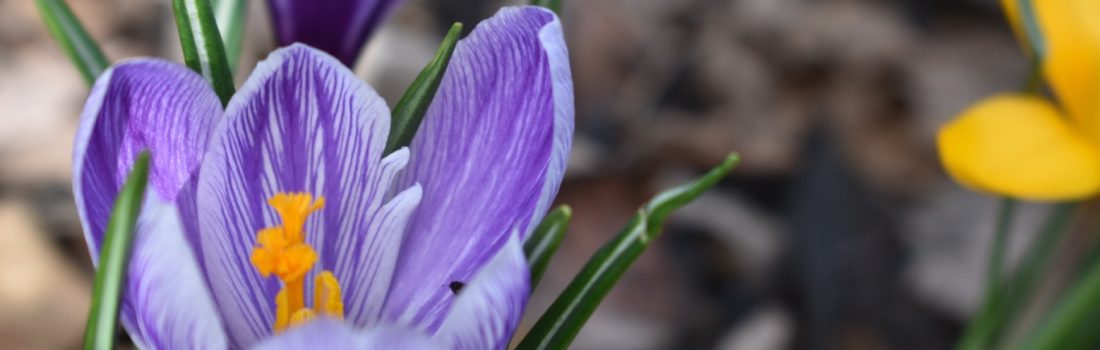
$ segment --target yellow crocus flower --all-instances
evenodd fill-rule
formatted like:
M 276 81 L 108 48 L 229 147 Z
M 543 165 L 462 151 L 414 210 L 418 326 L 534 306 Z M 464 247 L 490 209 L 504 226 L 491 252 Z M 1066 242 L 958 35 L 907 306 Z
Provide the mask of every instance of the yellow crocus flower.
M 939 155 L 947 171 L 956 181 L 976 190 L 1018 198 L 1037 200 L 1068 200 L 1089 197 L 1100 193 L 1100 0 L 1036 0 L 1033 5 L 1039 30 L 1043 38 L 1044 52 L 1042 72 L 1057 98 L 1057 103 L 1040 96 L 1017 94 L 1003 94 L 987 98 L 970 107 L 941 129 L 938 136 Z M 1018 35 L 1022 33 L 1016 0 L 1003 0 L 1004 5 Z

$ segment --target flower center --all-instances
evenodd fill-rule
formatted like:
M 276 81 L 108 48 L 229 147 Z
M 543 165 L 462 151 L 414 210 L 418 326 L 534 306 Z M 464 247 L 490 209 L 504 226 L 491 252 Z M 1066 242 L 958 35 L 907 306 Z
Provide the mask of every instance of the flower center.
M 312 308 L 305 307 L 305 276 L 317 261 L 317 253 L 305 240 L 304 224 L 309 215 L 324 206 L 324 197 L 318 196 L 315 202 L 312 196 L 306 193 L 286 193 L 280 192 L 269 198 L 268 204 L 272 206 L 281 218 L 282 225 L 264 228 L 258 232 L 257 243 L 251 254 L 251 263 L 263 277 L 269 277 L 273 274 L 283 282 L 283 287 L 276 296 L 276 317 L 274 328 L 276 332 L 284 331 L 289 327 L 305 323 L 319 314 L 338 319 L 343 319 L 343 307 L 339 282 L 331 271 L 324 271 L 317 275 L 314 286 L 314 297 Z

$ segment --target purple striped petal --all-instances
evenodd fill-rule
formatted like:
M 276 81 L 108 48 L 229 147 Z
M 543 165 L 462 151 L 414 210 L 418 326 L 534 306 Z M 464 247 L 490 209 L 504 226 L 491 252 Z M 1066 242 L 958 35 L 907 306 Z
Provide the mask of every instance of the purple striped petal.
M 216 348 L 225 346 L 225 334 L 193 255 L 193 247 L 183 233 L 177 209 L 194 205 L 187 199 L 193 191 L 193 174 L 201 161 L 213 127 L 222 114 L 221 104 L 213 91 L 201 77 L 182 66 L 161 60 L 138 59 L 115 65 L 98 79 L 86 103 L 74 144 L 74 194 L 92 261 L 98 263 L 99 248 L 118 191 L 131 169 L 136 155 L 143 149 L 150 149 L 152 161 L 145 209 L 140 216 L 124 293 L 121 314 L 122 322 L 134 340 L 151 348 Z
M 322 318 L 291 329 L 285 333 L 269 339 L 254 347 L 253 350 L 289 350 L 312 349 L 330 349 L 339 350 L 386 349 L 419 350 L 442 349 L 423 334 L 414 330 L 390 327 L 384 327 L 372 328 L 366 331 L 356 330 L 346 324 L 326 318 Z
M 174 205 L 159 200 L 156 195 L 149 195 L 136 227 L 134 247 L 129 265 L 121 312 L 121 320 L 133 340 L 143 349 L 227 349 L 226 335 L 212 298 L 186 240 L 178 211 Z
M 430 331 L 436 329 L 454 298 L 449 286 L 453 282 L 466 283 L 508 240 L 513 231 L 524 237 L 545 213 L 560 184 L 572 136 L 573 116 L 571 79 L 560 24 L 552 12 L 536 7 L 503 8 L 497 15 L 482 23 L 465 39 L 459 42 L 439 90 L 410 148 L 414 152 L 400 184 L 420 183 L 424 189 L 424 196 L 403 245 L 393 286 L 385 307 L 386 316 L 391 320 L 423 327 Z
M 365 231 L 370 235 L 347 234 L 340 237 L 345 240 L 337 243 L 339 250 L 335 255 L 346 258 L 337 261 L 333 272 L 343 281 L 343 296 L 345 303 L 345 316 L 348 321 L 357 326 L 364 327 L 375 325 L 381 318 L 381 312 L 396 265 L 407 222 L 419 203 L 422 195 L 421 186 L 415 185 L 396 196 L 374 214 Z M 393 154 L 402 154 L 402 158 L 407 159 L 407 148 L 403 148 Z M 386 163 L 386 158 L 382 167 L 387 170 Z
M 435 337 L 448 344 L 450 349 L 484 350 L 489 349 L 505 349 L 521 319 L 530 292 L 529 271 L 521 243 L 518 237 L 513 236 L 492 261 L 487 264 L 459 294 L 452 309 Z
M 151 153 L 150 188 L 165 201 L 175 202 L 182 192 L 186 196 L 192 189 L 192 177 L 202 159 L 211 133 L 222 113 L 221 105 L 215 93 L 201 77 L 183 66 L 166 61 L 150 59 L 135 59 L 114 66 L 98 79 L 86 103 L 74 142 L 73 177 L 74 194 L 90 254 L 95 262 L 98 258 L 99 248 L 115 199 L 139 152 L 147 148 Z
M 370 35 L 400 1 L 396 0 L 268 0 L 279 45 L 286 46 L 296 42 L 308 44 L 331 54 L 349 67 L 354 64 Z
M 198 194 L 199 218 L 206 271 L 218 306 L 226 312 L 226 326 L 234 343 L 243 348 L 270 334 L 274 320 L 274 298 L 281 286 L 276 277 L 263 278 L 249 262 L 258 229 L 279 225 L 279 219 L 266 201 L 277 192 L 305 192 L 325 197 L 325 207 L 311 216 L 306 224 L 307 240 L 319 254 L 319 264 L 307 278 L 309 282 L 320 269 L 332 270 L 344 289 L 346 309 L 370 311 L 358 302 L 382 303 L 384 297 L 363 289 L 387 290 L 393 266 L 391 254 L 401 240 L 405 220 L 419 200 L 420 188 L 413 186 L 387 205 L 385 193 L 392 188 L 391 179 L 405 164 L 409 153 L 403 150 L 381 158 L 389 127 L 389 111 L 381 97 L 331 56 L 300 43 L 271 53 L 228 104 L 225 121 L 219 125 L 200 173 Z M 366 295 L 379 300 L 350 299 L 347 295 Z M 312 295 L 312 283 L 307 283 L 306 294 Z M 368 322 L 355 317 L 354 323 Z

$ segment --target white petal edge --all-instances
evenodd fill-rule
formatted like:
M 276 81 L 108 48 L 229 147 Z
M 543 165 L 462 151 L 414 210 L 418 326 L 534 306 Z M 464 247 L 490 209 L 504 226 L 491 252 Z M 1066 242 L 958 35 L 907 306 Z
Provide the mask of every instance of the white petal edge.
M 553 147 L 550 155 L 548 167 L 542 190 L 535 209 L 530 220 L 526 226 L 526 231 L 520 233 L 522 238 L 526 239 L 547 213 L 557 194 L 564 176 L 571 150 L 575 122 L 574 91 L 568 50 L 564 40 L 563 29 L 559 18 L 554 14 L 554 20 L 543 27 L 538 34 L 548 59 L 551 79 L 552 94 L 554 110 L 553 131 Z M 554 12 L 542 9 L 552 14 Z

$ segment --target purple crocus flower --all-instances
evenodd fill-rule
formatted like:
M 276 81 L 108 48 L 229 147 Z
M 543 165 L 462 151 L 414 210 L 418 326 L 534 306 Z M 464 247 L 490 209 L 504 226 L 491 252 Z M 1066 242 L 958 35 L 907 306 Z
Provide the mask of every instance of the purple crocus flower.
M 276 37 L 280 47 L 298 42 L 308 44 L 331 54 L 349 67 L 353 65 L 358 57 L 368 38 L 382 21 L 401 0 L 269 0 L 268 3 L 276 33 Z
M 215 93 L 200 76 L 178 64 L 152 59 L 130 60 L 116 65 L 98 79 L 85 106 L 74 150 L 74 193 L 91 254 L 96 261 L 111 207 L 136 155 L 145 148 L 152 153 L 150 180 L 125 286 L 121 320 L 131 337 L 144 348 L 399 348 L 499 349 L 506 346 L 519 321 L 529 293 L 528 271 L 520 243 L 546 212 L 560 185 L 571 141 L 573 125 L 572 82 L 560 24 L 553 13 L 536 7 L 505 8 L 459 42 L 439 90 L 411 146 L 382 155 L 391 119 L 385 101 L 333 57 L 300 43 L 275 51 L 261 64 L 223 110 Z

